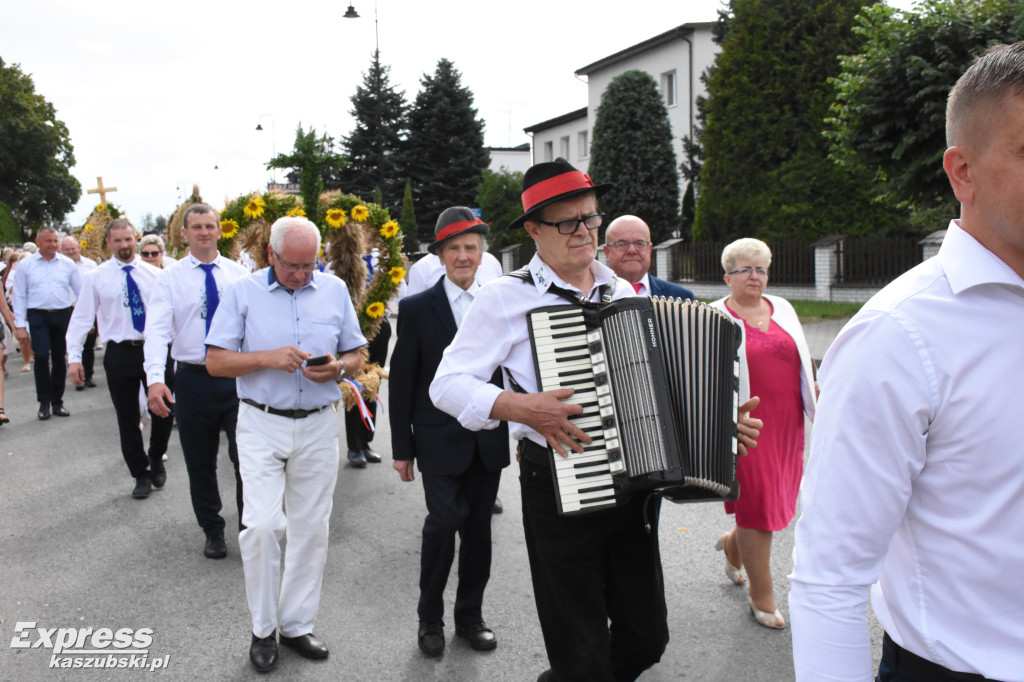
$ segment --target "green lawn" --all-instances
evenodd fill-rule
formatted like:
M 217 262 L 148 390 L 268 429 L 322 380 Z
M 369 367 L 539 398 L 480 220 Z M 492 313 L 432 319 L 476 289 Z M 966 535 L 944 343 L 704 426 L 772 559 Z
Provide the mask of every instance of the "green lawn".
M 847 318 L 853 315 L 862 307 L 862 303 L 848 303 L 813 301 L 801 301 L 793 300 L 790 301 L 803 324 L 818 322 L 826 320 Z

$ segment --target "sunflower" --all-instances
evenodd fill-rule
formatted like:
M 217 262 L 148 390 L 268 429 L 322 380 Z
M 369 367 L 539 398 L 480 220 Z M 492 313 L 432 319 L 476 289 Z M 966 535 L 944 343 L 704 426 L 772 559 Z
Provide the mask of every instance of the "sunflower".
M 328 210 L 325 218 L 329 226 L 333 228 L 337 228 L 343 226 L 347 221 L 347 214 L 343 209 L 337 208 L 333 208 Z
M 388 273 L 391 279 L 394 284 L 398 284 L 405 276 L 406 272 L 403 267 L 393 267 Z
M 365 222 L 369 217 L 369 212 L 366 206 L 362 205 L 359 205 L 352 208 L 351 215 L 353 220 L 360 222 Z
M 234 219 L 230 219 L 220 221 L 220 224 L 222 231 L 221 239 L 231 239 L 238 233 L 239 225 Z
M 107 207 L 105 203 L 101 203 L 96 206 L 95 210 L 99 212 L 105 211 Z
M 83 228 L 85 232 L 86 231 L 90 231 L 93 230 L 95 226 L 92 224 L 88 224 Z
M 399 229 L 399 225 L 396 221 L 392 220 L 383 224 L 380 229 L 380 233 L 385 239 L 389 239 L 395 235 Z
M 87 240 L 83 240 L 79 242 L 79 245 L 82 250 L 83 249 L 87 248 L 88 244 Z
M 385 307 L 383 303 L 378 301 L 370 304 L 366 309 L 366 314 L 372 319 L 380 318 L 385 313 Z
M 302 207 L 296 206 L 290 210 L 285 214 L 288 216 L 293 216 L 306 217 L 306 214 Z
M 264 209 L 266 205 L 265 201 L 259 196 L 253 196 L 245 206 L 243 210 L 246 216 L 252 219 L 258 218 L 264 213 Z

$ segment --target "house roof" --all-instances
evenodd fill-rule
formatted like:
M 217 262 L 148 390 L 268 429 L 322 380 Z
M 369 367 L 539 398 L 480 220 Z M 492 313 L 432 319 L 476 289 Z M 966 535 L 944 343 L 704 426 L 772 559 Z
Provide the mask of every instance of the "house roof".
M 664 44 L 687 38 L 698 29 L 711 27 L 713 22 L 699 22 L 680 25 L 668 31 L 594 62 L 575 71 L 575 76 L 586 76 L 649 51 Z
M 533 133 L 552 128 L 571 121 L 587 117 L 588 110 L 587 106 L 582 108 L 559 116 L 537 124 L 524 128 L 524 132 L 529 133 Z

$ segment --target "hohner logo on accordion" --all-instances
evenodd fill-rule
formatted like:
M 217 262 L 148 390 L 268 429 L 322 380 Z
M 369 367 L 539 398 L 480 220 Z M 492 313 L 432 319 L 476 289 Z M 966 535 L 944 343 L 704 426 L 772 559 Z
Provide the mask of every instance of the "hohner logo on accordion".
M 582 405 L 583 413 L 570 419 L 594 441 L 580 453 L 572 451 L 567 459 L 551 452 L 559 509 L 562 514 L 584 513 L 616 505 L 616 499 L 639 491 L 655 491 L 674 501 L 723 501 L 738 497 L 736 474 L 740 328 L 730 316 L 702 303 L 674 298 L 627 297 L 595 308 L 569 305 L 542 307 L 529 312 L 528 319 L 539 390 L 575 389 L 568 402 Z

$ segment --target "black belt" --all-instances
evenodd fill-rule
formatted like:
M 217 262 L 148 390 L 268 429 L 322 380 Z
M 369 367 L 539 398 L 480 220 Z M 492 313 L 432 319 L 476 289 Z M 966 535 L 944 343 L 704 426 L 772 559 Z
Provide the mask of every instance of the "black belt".
M 888 634 L 884 632 L 883 643 L 883 648 L 894 654 L 898 667 L 904 667 L 927 676 L 937 682 L 983 682 L 991 679 L 979 674 L 954 671 L 919 656 L 907 650 L 894 642 Z
M 548 447 L 540 445 L 528 438 L 523 438 L 519 443 L 519 450 L 520 458 L 539 466 L 550 469 L 551 467 L 551 460 L 550 451 Z
M 124 341 L 110 341 L 107 343 L 114 345 L 120 345 L 136 347 L 140 347 L 144 346 L 144 340 L 126 340 Z
M 180 361 L 175 361 L 177 369 L 208 374 L 208 371 L 205 365 L 201 364 L 197 364 Z
M 279 409 L 267 406 L 247 398 L 242 398 L 241 401 L 271 415 L 280 416 L 295 419 L 302 419 L 325 410 L 329 406 L 324 406 L 312 409 Z

